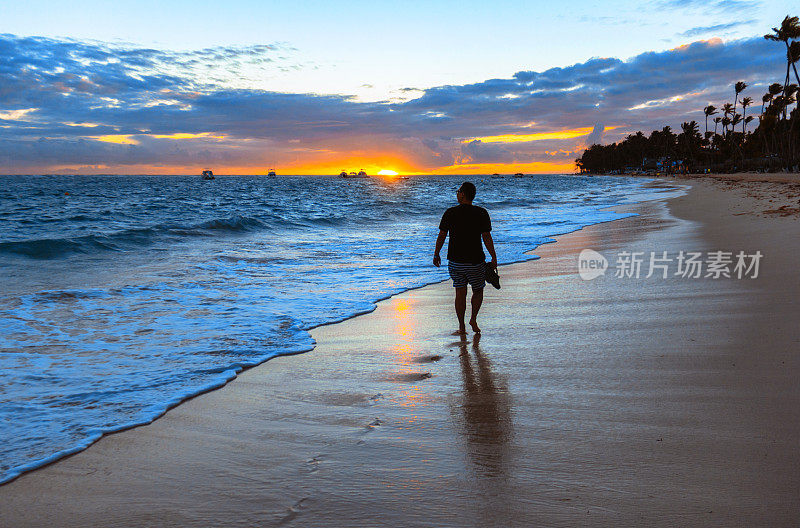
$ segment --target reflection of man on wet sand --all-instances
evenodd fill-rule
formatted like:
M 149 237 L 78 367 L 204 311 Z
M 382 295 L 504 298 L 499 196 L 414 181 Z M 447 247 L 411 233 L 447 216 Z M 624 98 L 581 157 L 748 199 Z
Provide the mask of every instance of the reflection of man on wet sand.
M 464 385 L 464 399 L 463 410 L 468 441 L 471 446 L 470 453 L 475 459 L 476 464 L 495 474 L 501 471 L 501 462 L 510 433 L 511 428 L 509 406 L 505 387 L 498 386 L 490 363 L 479 347 L 480 336 L 476 336 L 472 345 L 475 361 L 471 359 L 466 340 L 460 344 L 460 360 Z
M 449 232 L 449 239 L 447 256 L 449 272 L 455 288 L 455 309 L 459 326 L 456 334 L 466 334 L 465 321 L 467 284 L 472 285 L 471 312 L 470 325 L 475 333 L 481 332 L 477 322 L 477 316 L 483 301 L 483 292 L 485 285 L 485 256 L 481 240 L 492 258 L 489 266 L 497 268 L 497 259 L 491 234 L 491 221 L 488 213 L 484 208 L 472 205 L 476 192 L 474 184 L 465 181 L 457 191 L 458 205 L 446 210 L 440 222 L 440 230 L 436 243 L 433 264 L 438 267 L 441 265 L 440 251 Z
M 509 502 L 514 500 L 513 494 L 508 488 L 510 467 L 509 452 L 513 428 L 509 397 L 505 386 L 497 380 L 489 361 L 479 347 L 480 335 L 476 335 L 471 348 L 474 355 L 474 361 L 465 338 L 460 344 L 460 360 L 463 379 L 463 396 L 461 407 L 463 430 L 467 455 L 477 478 L 476 484 L 481 491 L 482 499 L 479 509 L 480 513 L 493 519 L 491 525 L 502 526 L 511 526 L 510 519 L 503 519 L 504 514 L 509 513 Z

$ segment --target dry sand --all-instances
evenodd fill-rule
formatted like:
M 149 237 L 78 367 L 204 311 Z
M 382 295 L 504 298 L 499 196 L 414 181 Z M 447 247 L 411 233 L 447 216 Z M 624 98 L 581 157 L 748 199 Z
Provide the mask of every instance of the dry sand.
M 719 179 L 733 181 L 756 182 L 770 182 L 791 183 L 796 184 L 800 183 L 800 174 L 787 172 L 766 173 L 750 172 L 738 172 L 740 173 L 723 174 L 725 173 L 702 175 L 688 175 L 684 176 L 678 175 L 674 176 L 679 179 L 686 178 L 697 178 L 706 180 L 713 179 Z
M 688 196 L 631 206 L 639 216 L 587 228 L 538 249 L 541 260 L 501 268 L 502 290 L 489 289 L 481 318 L 482 339 L 453 337 L 452 288 L 446 283 L 407 292 L 379 304 L 376 312 L 313 331 L 318 347 L 308 354 L 278 358 L 248 371 L 226 387 L 184 403 L 153 424 L 106 437 L 87 450 L 0 487 L 0 526 L 565 526 L 797 526 L 800 515 L 800 376 L 797 267 L 800 224 L 796 215 L 767 213 L 786 188 L 731 186 L 717 180 L 693 179 Z M 758 279 L 615 278 L 613 272 L 588 282 L 577 275 L 577 254 L 584 248 L 596 249 L 614 262 L 619 251 L 742 251 L 764 253 Z

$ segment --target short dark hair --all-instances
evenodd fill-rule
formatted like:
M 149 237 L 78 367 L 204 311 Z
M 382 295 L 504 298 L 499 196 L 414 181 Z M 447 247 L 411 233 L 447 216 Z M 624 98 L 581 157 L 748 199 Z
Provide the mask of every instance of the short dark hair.
M 464 182 L 459 189 L 460 192 L 464 193 L 465 197 L 470 201 L 474 200 L 476 193 L 476 188 L 474 184 L 470 182 Z

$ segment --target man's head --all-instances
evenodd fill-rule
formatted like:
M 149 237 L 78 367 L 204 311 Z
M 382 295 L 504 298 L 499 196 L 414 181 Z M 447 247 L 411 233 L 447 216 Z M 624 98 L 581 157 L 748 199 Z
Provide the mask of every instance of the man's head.
M 470 182 L 464 182 L 458 190 L 457 195 L 459 203 L 471 203 L 474 199 L 476 195 L 476 189 L 475 185 Z

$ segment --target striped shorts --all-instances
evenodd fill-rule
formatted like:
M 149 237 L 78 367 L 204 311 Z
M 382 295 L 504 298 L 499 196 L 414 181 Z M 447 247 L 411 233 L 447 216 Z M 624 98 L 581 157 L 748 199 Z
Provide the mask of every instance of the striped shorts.
M 450 276 L 453 281 L 453 286 L 457 288 L 462 287 L 466 287 L 468 283 L 472 286 L 473 290 L 485 288 L 485 263 L 473 264 L 461 263 L 448 261 L 448 269 Z

